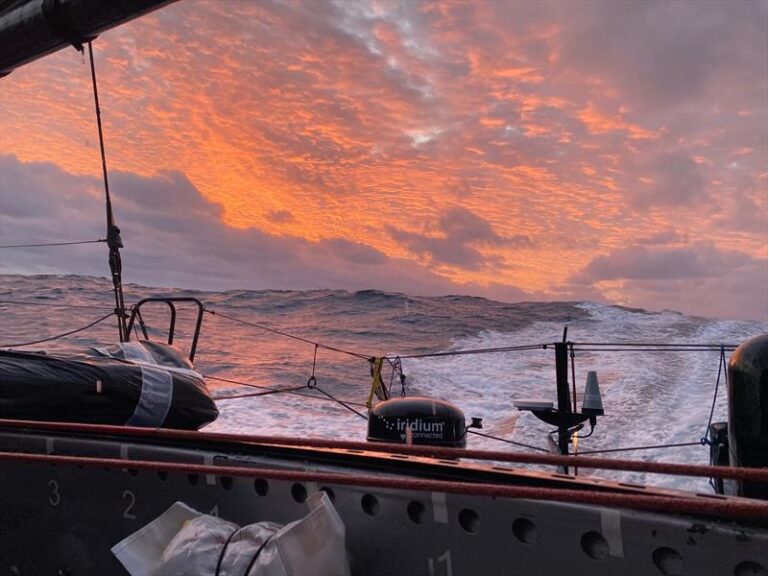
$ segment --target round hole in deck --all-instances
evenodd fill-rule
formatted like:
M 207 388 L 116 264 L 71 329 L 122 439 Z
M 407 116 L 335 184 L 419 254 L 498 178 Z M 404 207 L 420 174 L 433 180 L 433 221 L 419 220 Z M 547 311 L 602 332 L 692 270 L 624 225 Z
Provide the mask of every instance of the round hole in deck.
M 362 508 L 367 515 L 373 516 L 377 515 L 380 509 L 380 505 L 378 499 L 374 495 L 370 494 L 364 494 L 361 500 L 361 504 Z
M 734 576 L 768 576 L 768 570 L 758 563 L 751 561 L 742 561 L 734 568 Z
M 467 508 L 460 510 L 459 517 L 459 522 L 462 528 L 467 532 L 471 534 L 475 534 L 479 531 L 480 520 L 478 514 L 474 510 Z
M 263 479 L 254 479 L 254 489 L 258 495 L 263 496 L 267 495 L 269 491 L 269 485 L 267 480 Z
M 321 487 L 320 490 L 321 491 L 325 492 L 328 496 L 332 503 L 335 503 L 335 494 L 333 490 L 331 488 L 327 487 Z
M 581 539 L 581 545 L 584 552 L 591 558 L 595 560 L 606 560 L 609 555 L 609 546 L 607 540 L 599 532 L 591 531 L 584 534 Z
M 166 471 L 157 471 L 157 476 L 159 480 L 163 482 L 167 481 L 168 477 L 168 472 Z
M 426 516 L 426 507 L 421 502 L 415 501 L 411 501 L 407 507 L 407 511 L 408 515 L 412 522 L 419 525 L 423 523 Z
M 517 518 L 512 525 L 512 531 L 517 540 L 524 544 L 533 545 L 539 540 L 539 534 L 536 525 L 530 520 L 526 518 Z
M 187 474 L 187 478 L 190 485 L 195 486 L 199 483 L 200 478 L 199 474 L 191 473 Z
M 220 483 L 222 487 L 226 490 L 230 490 L 232 488 L 233 484 L 233 478 L 228 476 L 224 476 L 220 477 Z
M 299 503 L 303 503 L 307 500 L 307 496 L 308 496 L 306 487 L 300 483 L 294 483 L 291 489 L 291 493 L 294 500 Z
M 673 549 L 668 547 L 661 547 L 654 550 L 652 557 L 653 561 L 660 573 L 666 576 L 679 576 L 683 574 L 684 570 L 684 561 L 680 553 Z

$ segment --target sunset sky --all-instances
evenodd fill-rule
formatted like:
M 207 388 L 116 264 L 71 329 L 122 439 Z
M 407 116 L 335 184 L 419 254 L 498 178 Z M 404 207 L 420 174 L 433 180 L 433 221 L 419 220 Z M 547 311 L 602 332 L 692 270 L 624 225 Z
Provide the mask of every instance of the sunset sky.
M 768 321 L 768 1 L 718 2 L 414 2 L 269 2 L 185 0 L 101 35 L 94 44 L 115 215 L 123 233 L 124 281 L 150 285 L 216 289 L 309 288 L 378 289 L 416 294 L 473 294 L 501 300 L 592 300 L 700 315 Z M 0 81 L 0 244 L 104 238 L 104 206 L 97 136 L 88 65 L 73 48 L 21 67 Z M 104 245 L 0 251 L 0 272 L 108 274 Z

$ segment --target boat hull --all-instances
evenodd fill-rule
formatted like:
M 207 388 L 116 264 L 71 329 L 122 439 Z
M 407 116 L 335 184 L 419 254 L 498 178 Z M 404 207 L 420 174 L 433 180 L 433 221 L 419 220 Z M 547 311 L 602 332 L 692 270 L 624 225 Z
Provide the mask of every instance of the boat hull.
M 153 441 L 129 436 L 68 433 L 61 431 L 0 429 L 0 452 L 80 456 L 82 462 L 3 461 L 0 470 L 0 574 L 126 574 L 109 549 L 122 539 L 149 523 L 177 501 L 242 525 L 265 520 L 286 523 L 306 515 L 306 496 L 320 489 L 328 491 L 346 527 L 347 543 L 353 574 L 484 575 L 534 574 L 611 575 L 694 574 L 711 576 L 757 574 L 768 565 L 768 529 L 758 524 L 561 502 L 448 493 L 401 488 L 259 478 L 258 471 L 279 469 L 320 475 L 330 472 L 391 479 L 393 486 L 404 476 L 426 478 L 495 480 L 502 483 L 553 486 L 575 482 L 562 475 L 478 466 L 406 456 L 398 457 L 329 450 L 255 446 L 248 444 L 202 442 L 196 448 L 191 441 Z M 219 467 L 224 473 L 203 474 L 174 469 L 175 465 Z M 246 469 L 247 477 L 229 474 L 234 467 Z M 151 469 L 139 467 L 139 462 L 158 464 Z

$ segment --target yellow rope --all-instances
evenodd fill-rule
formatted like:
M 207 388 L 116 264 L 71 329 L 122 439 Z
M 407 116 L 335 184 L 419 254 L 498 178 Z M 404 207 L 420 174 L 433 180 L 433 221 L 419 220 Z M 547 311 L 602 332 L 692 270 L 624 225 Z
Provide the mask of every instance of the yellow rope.
M 372 380 L 371 389 L 366 404 L 367 408 L 371 409 L 374 394 L 380 399 L 384 400 L 387 399 L 387 393 L 384 387 L 381 372 L 384 359 L 383 357 L 374 357 L 373 360 L 371 372 L 372 376 Z

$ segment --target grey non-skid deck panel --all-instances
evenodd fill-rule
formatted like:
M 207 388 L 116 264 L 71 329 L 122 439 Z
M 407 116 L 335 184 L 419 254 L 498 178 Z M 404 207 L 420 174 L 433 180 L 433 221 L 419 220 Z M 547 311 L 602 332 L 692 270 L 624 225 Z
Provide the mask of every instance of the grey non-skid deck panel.
M 126 468 L 97 468 L 47 464 L 5 463 L 0 468 L 0 575 L 35 576 L 40 574 L 103 575 L 126 573 L 109 551 L 115 543 L 154 519 L 175 501 L 182 501 L 196 508 L 242 524 L 265 520 L 288 522 L 307 513 L 302 500 L 314 490 L 329 489 L 347 530 L 347 543 L 354 574 L 377 575 L 575 575 L 596 576 L 680 574 L 699 576 L 753 576 L 768 567 L 768 529 L 740 527 L 736 524 L 581 505 L 400 490 L 388 490 L 232 477 L 164 473 Z M 190 461 L 189 451 L 87 439 L 90 449 L 83 450 L 83 440 L 37 436 L 24 439 L 11 434 L 0 434 L 0 449 L 19 448 L 20 442 L 33 452 L 73 453 L 171 461 Z M 200 463 L 232 463 L 211 452 L 193 454 Z

